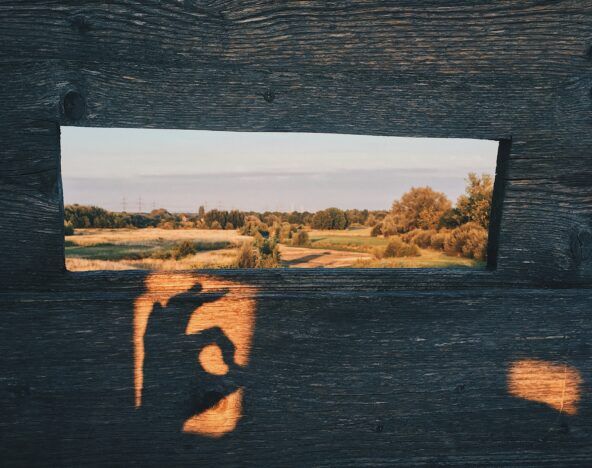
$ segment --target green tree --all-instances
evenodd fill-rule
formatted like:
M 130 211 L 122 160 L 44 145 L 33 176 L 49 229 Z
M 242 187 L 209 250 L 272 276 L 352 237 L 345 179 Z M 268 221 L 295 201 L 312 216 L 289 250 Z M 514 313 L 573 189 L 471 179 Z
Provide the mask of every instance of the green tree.
M 390 212 L 383 221 L 383 232 L 385 235 L 392 234 L 404 233 L 414 229 L 435 229 L 438 225 L 440 219 L 445 212 L 451 208 L 451 203 L 444 193 L 434 191 L 431 187 L 413 187 L 402 196 L 400 200 L 396 200 L 393 204 Z
M 318 212 L 313 215 L 311 224 L 314 229 L 341 230 L 346 229 L 349 225 L 349 224 L 345 211 L 332 207 Z
M 297 246 L 306 246 L 310 244 L 309 236 L 307 232 L 302 230 L 298 230 L 293 236 L 292 239 L 292 245 Z
M 474 173 L 469 173 L 466 186 L 465 193 L 458 198 L 456 208 L 463 224 L 467 222 L 474 222 L 486 229 L 488 228 L 490 215 L 493 190 L 493 177 L 488 174 L 484 174 L 480 177 Z

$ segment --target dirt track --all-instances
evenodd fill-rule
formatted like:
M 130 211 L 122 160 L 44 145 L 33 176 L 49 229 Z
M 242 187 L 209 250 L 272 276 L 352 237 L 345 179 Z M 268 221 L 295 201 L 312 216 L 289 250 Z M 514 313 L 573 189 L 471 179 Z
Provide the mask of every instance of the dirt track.
M 280 248 L 282 263 L 291 268 L 329 268 L 350 267 L 358 260 L 373 259 L 372 255 L 365 253 L 349 252 L 325 249 L 316 249 L 296 247 L 292 247 L 281 245 Z

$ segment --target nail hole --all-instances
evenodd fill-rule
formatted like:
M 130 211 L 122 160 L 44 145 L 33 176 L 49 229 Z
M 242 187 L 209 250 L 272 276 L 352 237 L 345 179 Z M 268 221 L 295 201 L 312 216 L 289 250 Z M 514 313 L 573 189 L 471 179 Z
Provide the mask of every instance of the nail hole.
M 63 107 L 65 116 L 69 119 L 75 121 L 79 120 L 84 116 L 86 109 L 85 101 L 81 94 L 75 91 L 69 91 L 65 96 L 63 102 Z
M 275 98 L 275 94 L 273 90 L 272 89 L 268 89 L 263 93 L 263 97 L 265 101 L 269 103 L 273 102 Z
M 79 32 L 79 33 L 84 34 L 88 32 L 92 29 L 91 23 L 89 21 L 85 16 L 79 15 L 70 20 L 70 23 L 73 28 Z

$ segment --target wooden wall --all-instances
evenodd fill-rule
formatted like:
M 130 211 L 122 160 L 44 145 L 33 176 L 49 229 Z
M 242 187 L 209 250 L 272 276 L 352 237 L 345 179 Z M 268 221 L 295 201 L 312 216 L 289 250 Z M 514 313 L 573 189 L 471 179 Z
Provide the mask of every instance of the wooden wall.
M 590 417 L 592 270 L 592 2 L 587 0 L 379 1 L 125 1 L 98 3 L 1 0 L 0 5 L 0 92 L 4 110 L 0 115 L 0 309 L 4 318 L 0 323 L 0 454 L 7 465 L 151 464 L 349 466 L 407 464 L 588 464 L 592 456 L 592 421 Z M 496 227 L 497 268 L 486 271 L 433 270 L 196 272 L 191 274 L 69 273 L 64 270 L 62 189 L 60 171 L 60 125 L 260 131 L 324 132 L 429 137 L 461 137 L 503 140 L 509 158 L 497 169 L 501 216 Z M 186 335 L 173 332 L 177 315 L 166 316 L 157 330 L 146 331 L 162 354 L 145 354 L 151 372 L 143 387 L 158 396 L 140 407 L 134 403 L 138 297 L 182 310 L 201 304 L 221 324 L 192 336 L 189 351 L 216 342 L 227 361 L 236 361 L 225 377 L 206 372 L 188 383 L 183 360 Z M 241 391 L 230 418 L 221 413 L 225 434 L 182 432 L 187 409 Z M 238 363 L 236 349 L 248 352 L 248 361 Z M 251 316 L 247 333 L 235 327 Z

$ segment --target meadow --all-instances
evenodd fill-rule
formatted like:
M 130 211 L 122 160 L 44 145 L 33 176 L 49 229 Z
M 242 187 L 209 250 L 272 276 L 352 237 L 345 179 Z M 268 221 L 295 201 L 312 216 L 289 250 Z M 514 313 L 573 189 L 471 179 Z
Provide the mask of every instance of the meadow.
M 123 228 L 93 228 L 89 229 L 76 229 L 74 235 L 65 236 L 66 267 L 71 271 L 140 269 L 145 270 L 175 270 L 233 268 L 239 247 L 245 241 L 252 241 L 253 237 L 239 234 L 238 230 L 199 229 Z M 463 257 L 448 256 L 441 251 L 428 248 L 419 250 L 419 256 L 377 259 L 373 252 L 388 245 L 388 237 L 371 237 L 369 228 L 352 228 L 340 230 L 309 230 L 310 243 L 306 246 L 298 247 L 282 243 L 279 247 L 281 258 L 280 267 L 291 268 L 430 268 L 475 267 L 482 266 L 483 262 Z M 182 250 L 186 245 L 191 245 L 191 251 Z

